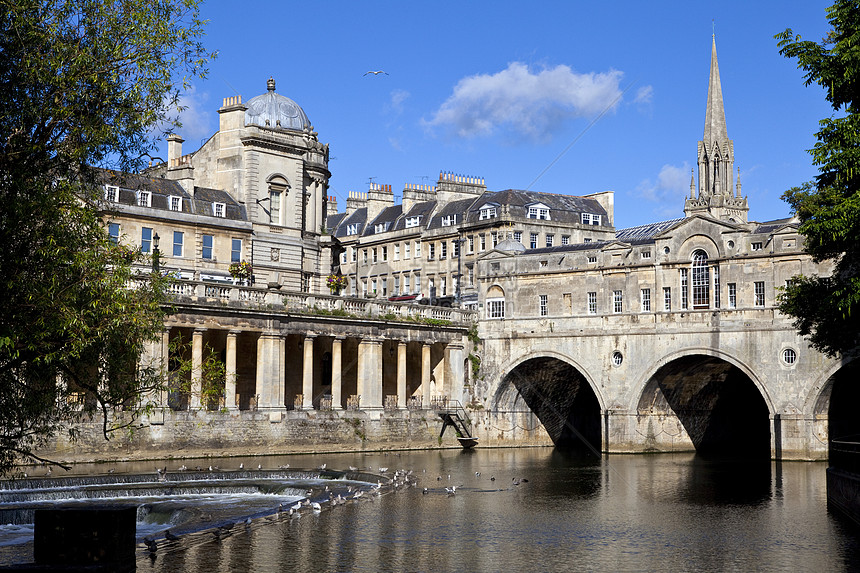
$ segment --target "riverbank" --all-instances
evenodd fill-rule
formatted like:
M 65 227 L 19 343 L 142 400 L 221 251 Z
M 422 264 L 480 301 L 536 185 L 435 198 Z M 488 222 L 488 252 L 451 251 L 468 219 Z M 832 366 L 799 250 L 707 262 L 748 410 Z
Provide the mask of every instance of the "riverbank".
M 66 463 L 93 463 L 143 460 L 337 453 L 461 448 L 451 427 L 440 437 L 442 422 L 431 410 L 377 411 L 317 411 L 239 412 L 173 411 L 165 410 L 144 418 L 104 440 L 100 421 L 92 420 L 75 423 L 77 438 L 72 442 L 65 431 L 37 455 Z M 470 414 L 473 434 L 479 439 L 479 447 L 514 447 L 553 446 L 551 441 L 541 425 L 534 420 L 520 419 L 520 415 L 477 412 Z

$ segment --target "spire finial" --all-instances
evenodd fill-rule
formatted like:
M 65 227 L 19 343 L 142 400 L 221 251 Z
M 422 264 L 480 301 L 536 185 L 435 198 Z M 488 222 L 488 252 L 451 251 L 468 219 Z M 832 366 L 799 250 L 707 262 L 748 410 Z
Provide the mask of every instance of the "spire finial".
M 267 89 L 270 93 L 275 91 L 275 81 L 271 75 L 267 82 Z

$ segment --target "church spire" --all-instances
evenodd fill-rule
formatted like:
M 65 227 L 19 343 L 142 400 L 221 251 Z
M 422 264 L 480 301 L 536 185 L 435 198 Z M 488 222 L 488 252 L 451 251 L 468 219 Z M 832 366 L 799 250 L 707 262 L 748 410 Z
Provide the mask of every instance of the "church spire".
M 721 142 L 728 139 L 721 86 L 715 39 L 712 35 L 712 46 L 710 66 L 710 73 L 703 142 L 707 144 L 711 142 Z

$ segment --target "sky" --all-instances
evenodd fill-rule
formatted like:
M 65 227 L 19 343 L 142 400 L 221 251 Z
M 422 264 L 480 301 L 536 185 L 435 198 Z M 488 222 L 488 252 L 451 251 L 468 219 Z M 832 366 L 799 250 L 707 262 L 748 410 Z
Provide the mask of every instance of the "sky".
M 712 36 L 716 39 L 727 126 L 752 220 L 765 221 L 790 216 L 789 206 L 779 198 L 785 190 L 812 179 L 817 171 L 807 150 L 814 146 L 818 121 L 833 114 L 819 85 L 806 86 L 795 62 L 780 56 L 774 35 L 789 27 L 806 39 L 821 40 L 828 28 L 825 9 L 830 3 L 818 0 L 693 2 L 590 1 L 544 2 L 375 2 L 308 2 L 203 0 L 202 16 L 209 21 L 204 46 L 218 53 L 205 80 L 198 80 L 183 98 L 183 153 L 193 152 L 216 131 L 222 99 L 239 94 L 246 101 L 265 92 L 268 77 L 276 79 L 276 91 L 302 106 L 322 142 L 330 144 L 330 191 L 342 212 L 349 191 L 366 191 L 370 182 L 391 185 L 397 198 L 405 183 L 435 183 L 441 171 L 485 179 L 488 190 L 523 189 L 576 196 L 614 190 L 616 229 L 683 216 L 683 206 L 704 125 Z

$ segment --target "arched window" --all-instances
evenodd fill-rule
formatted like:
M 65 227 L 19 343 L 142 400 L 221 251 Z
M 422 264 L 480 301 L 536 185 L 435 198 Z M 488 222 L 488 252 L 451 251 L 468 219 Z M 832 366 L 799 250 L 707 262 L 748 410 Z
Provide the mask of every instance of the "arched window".
M 693 306 L 694 309 L 705 309 L 709 307 L 710 298 L 709 289 L 710 282 L 708 262 L 708 255 L 702 250 L 697 250 L 692 254 L 691 284 L 692 282 Z
M 275 175 L 268 178 L 269 202 L 269 217 L 270 223 L 277 225 L 283 225 L 283 203 L 289 190 L 289 182 L 282 175 Z
M 488 319 L 505 319 L 505 306 L 504 291 L 499 286 L 495 285 L 487 291 L 486 306 L 486 315 Z

